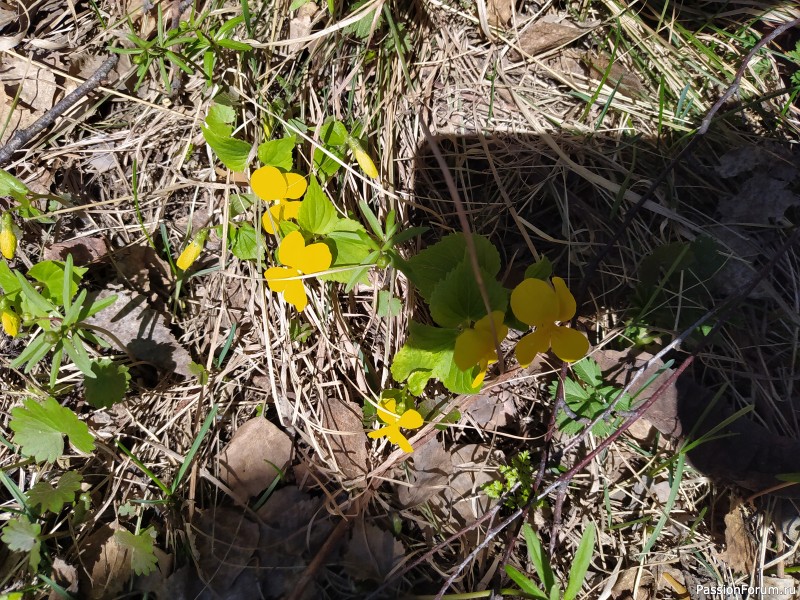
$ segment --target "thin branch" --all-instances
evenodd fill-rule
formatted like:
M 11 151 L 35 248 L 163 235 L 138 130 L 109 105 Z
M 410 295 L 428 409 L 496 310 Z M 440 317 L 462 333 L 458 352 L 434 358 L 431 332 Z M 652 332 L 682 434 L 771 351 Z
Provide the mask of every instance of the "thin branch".
M 86 80 L 74 90 L 57 103 L 41 117 L 28 128 L 15 132 L 6 145 L 0 149 L 0 165 L 6 164 L 14 154 L 38 134 L 51 125 L 61 116 L 81 99 L 100 85 L 117 63 L 119 59 L 118 55 L 114 54 L 107 58 L 99 68 Z

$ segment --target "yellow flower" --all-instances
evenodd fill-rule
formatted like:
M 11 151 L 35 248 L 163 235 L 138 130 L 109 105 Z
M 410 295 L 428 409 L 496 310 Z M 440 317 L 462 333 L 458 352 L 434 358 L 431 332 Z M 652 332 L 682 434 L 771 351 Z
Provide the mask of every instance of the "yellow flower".
M 5 307 L 2 311 L 1 317 L 3 330 L 11 337 L 15 337 L 19 334 L 20 321 L 20 317 L 13 311 Z
M 17 237 L 13 229 L 13 222 L 11 214 L 5 211 L 0 218 L 0 253 L 8 260 L 14 259 L 17 243 Z
M 316 243 L 306 246 L 302 234 L 298 231 L 294 231 L 283 238 L 278 249 L 278 257 L 281 263 L 289 267 L 271 267 L 264 273 L 269 287 L 272 291 L 284 294 L 284 299 L 295 307 L 299 312 L 303 311 L 307 304 L 307 298 L 305 288 L 300 275 L 307 275 L 323 271 L 330 267 L 332 260 L 332 256 L 328 247 L 323 243 Z
M 406 410 L 402 415 L 396 415 L 396 403 L 395 399 L 387 399 L 380 404 L 377 411 L 379 419 L 388 425 L 374 431 L 368 432 L 369 437 L 375 439 L 386 437 L 393 443 L 398 445 L 402 450 L 408 453 L 413 453 L 413 448 L 405 436 L 401 433 L 400 428 L 411 429 L 416 429 L 422 426 L 424 422 L 422 417 L 419 412 L 413 409 Z
M 562 278 L 552 277 L 552 286 L 546 282 L 538 279 L 526 279 L 515 288 L 511 295 L 511 305 L 514 315 L 521 321 L 536 328 L 534 332 L 527 335 L 518 342 L 516 349 L 517 360 L 522 367 L 529 366 L 536 354 L 545 352 L 551 348 L 558 358 L 566 362 L 575 362 L 585 356 L 589 349 L 588 339 L 578 331 L 555 324 L 571 320 L 576 312 L 576 301 Z
M 489 365 L 497 362 L 496 345 L 492 335 L 492 322 L 493 322 L 498 344 L 508 335 L 508 327 L 503 324 L 504 315 L 503 311 L 495 311 L 475 322 L 474 328 L 466 328 L 456 339 L 454 355 L 454 361 L 457 367 L 463 371 L 474 368 L 477 364 L 478 370 L 471 387 L 479 387 L 483 382 Z
M 197 259 L 203 250 L 208 234 L 208 230 L 202 229 L 184 249 L 177 260 L 176 265 L 180 270 L 184 271 L 188 270 Z
M 284 173 L 272 166 L 264 166 L 254 171 L 249 182 L 255 194 L 265 201 L 277 201 L 262 218 L 262 225 L 269 234 L 276 234 L 275 227 L 280 221 L 294 219 L 298 215 L 301 202 L 292 202 L 303 196 L 307 188 L 307 183 L 304 177 L 295 173 Z
M 348 137 L 347 143 L 355 158 L 364 173 L 369 177 L 374 179 L 378 178 L 379 173 L 370 155 L 364 150 L 359 141 L 352 137 Z

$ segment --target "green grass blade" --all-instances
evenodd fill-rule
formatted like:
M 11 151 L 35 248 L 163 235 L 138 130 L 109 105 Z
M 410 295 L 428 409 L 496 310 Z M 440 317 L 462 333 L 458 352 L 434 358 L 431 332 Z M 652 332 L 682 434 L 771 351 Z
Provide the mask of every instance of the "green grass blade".
M 172 485 L 171 491 L 169 491 L 169 495 L 173 495 L 180 485 L 202 442 L 206 434 L 212 425 L 218 411 L 218 405 L 214 404 L 203 423 L 197 436 L 194 441 L 181 466 Z

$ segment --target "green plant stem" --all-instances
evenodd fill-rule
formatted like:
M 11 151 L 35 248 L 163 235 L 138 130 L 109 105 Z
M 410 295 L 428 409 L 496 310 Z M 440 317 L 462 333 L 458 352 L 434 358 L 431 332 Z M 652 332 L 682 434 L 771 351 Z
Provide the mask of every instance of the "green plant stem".
M 444 600 L 468 600 L 487 597 L 491 598 L 493 594 L 498 593 L 502 596 L 527 597 L 521 590 L 510 588 L 505 588 L 498 591 L 488 590 L 464 593 L 456 594 L 450 594 L 440 597 Z M 408 596 L 406 600 L 434 600 L 438 596 L 428 595 L 421 596 Z

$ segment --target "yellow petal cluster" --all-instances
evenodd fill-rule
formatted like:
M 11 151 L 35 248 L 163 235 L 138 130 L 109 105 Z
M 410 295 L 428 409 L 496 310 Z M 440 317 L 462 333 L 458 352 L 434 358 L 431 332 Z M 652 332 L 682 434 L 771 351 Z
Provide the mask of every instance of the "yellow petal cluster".
M 285 173 L 272 166 L 264 166 L 254 171 L 249 182 L 253 192 L 263 200 L 269 202 L 275 202 L 262 217 L 262 225 L 268 233 L 275 234 L 277 224 L 282 221 L 296 219 L 302 202 L 294 201 L 302 198 L 307 188 L 307 183 L 304 177 L 296 173 Z
M 176 267 L 183 271 L 188 270 L 201 254 L 205 244 L 208 234 L 208 230 L 201 230 L 184 249 L 176 261 Z
M 503 341 L 508 333 L 508 327 L 503 324 L 504 316 L 503 311 L 495 311 L 476 322 L 473 328 L 465 328 L 456 339 L 454 355 L 454 361 L 457 367 L 463 371 L 474 368 L 477 364 L 477 372 L 472 383 L 473 388 L 478 387 L 483 383 L 489 365 L 497 362 L 496 345 Z M 496 336 L 496 340 L 492 334 L 492 328 Z
M 294 306 L 301 313 L 307 305 L 307 295 L 301 276 L 317 273 L 330 268 L 332 257 L 330 250 L 324 243 L 314 243 L 307 246 L 302 235 L 299 231 L 294 231 L 283 238 L 278 249 L 278 260 L 287 267 L 272 267 L 266 270 L 265 275 L 269 288 L 276 293 L 283 293 L 285 300 Z
M 386 426 L 374 431 L 368 433 L 369 438 L 378 439 L 386 436 L 390 442 L 396 444 L 404 451 L 408 453 L 413 453 L 413 448 L 407 439 L 400 430 L 400 428 L 409 429 L 416 429 L 422 426 L 424 421 L 420 413 L 413 409 L 406 410 L 401 416 L 396 413 L 396 399 L 388 399 L 380 403 L 377 412 L 379 419 L 384 422 Z
M 0 218 L 0 253 L 8 260 L 12 260 L 15 255 L 17 244 L 17 237 L 13 229 L 13 222 L 11 214 L 5 211 Z
M 536 330 L 522 338 L 518 343 L 516 349 L 517 360 L 523 368 L 528 366 L 538 353 L 546 352 L 551 348 L 558 358 L 566 362 L 574 362 L 584 357 L 589 349 L 588 339 L 578 331 L 563 326 L 559 326 L 555 323 L 570 321 L 576 312 L 576 301 L 562 278 L 552 277 L 552 285 L 538 279 L 526 279 L 515 288 L 511 295 L 511 305 L 514 315 L 522 322 L 534 327 Z

